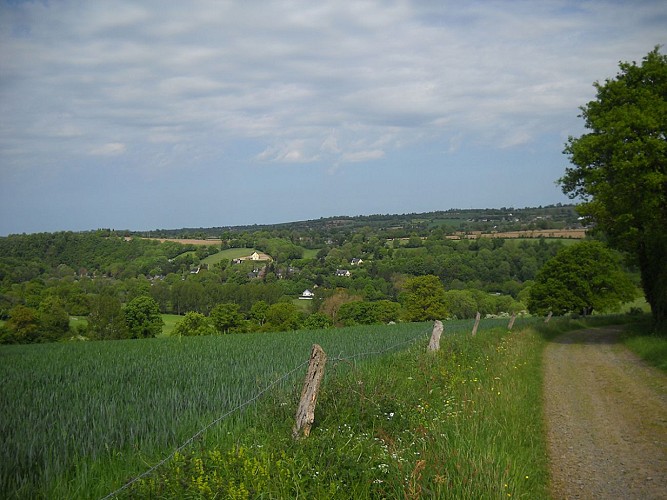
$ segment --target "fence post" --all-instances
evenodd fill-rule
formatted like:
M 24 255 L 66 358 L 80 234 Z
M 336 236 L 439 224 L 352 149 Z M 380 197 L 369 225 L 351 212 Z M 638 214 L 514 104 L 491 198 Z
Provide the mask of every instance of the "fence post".
M 474 326 L 472 332 L 472 336 L 475 336 L 477 332 L 480 321 L 481 316 L 480 312 L 477 312 L 475 321 Z
M 324 374 L 324 370 L 326 362 L 326 354 L 319 345 L 314 344 L 312 348 L 310 360 L 301 395 L 300 403 L 297 409 L 296 417 L 296 421 L 292 432 L 295 439 L 308 436 L 310 432 L 311 426 L 314 421 L 314 412 L 319 391 L 320 384 Z
M 434 326 L 428 348 L 429 351 L 435 351 L 439 350 L 439 344 L 441 335 L 444 329 L 443 324 L 440 320 L 435 320 Z
M 516 317 L 516 313 L 513 313 L 508 324 L 508 330 L 511 331 L 513 327 Z
M 551 312 L 553 311 L 549 311 L 549 312 L 544 322 L 545 323 L 549 323 L 549 322 L 551 318 L 553 313 Z

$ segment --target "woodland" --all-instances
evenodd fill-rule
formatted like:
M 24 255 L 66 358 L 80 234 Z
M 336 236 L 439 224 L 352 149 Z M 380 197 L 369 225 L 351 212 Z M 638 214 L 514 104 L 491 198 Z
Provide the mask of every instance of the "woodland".
M 387 216 L 340 217 L 278 225 L 199 229 L 159 230 L 143 233 L 107 229 L 85 232 L 67 232 L 12 235 L 0 239 L 0 311 L 2 342 L 23 343 L 71 339 L 109 339 L 159 336 L 162 330 L 162 314 L 173 314 L 183 318 L 175 333 L 184 335 L 260 331 L 273 331 L 447 318 L 462 319 L 474 317 L 478 311 L 486 316 L 526 313 L 529 290 L 539 270 L 573 239 L 529 238 L 531 230 L 577 228 L 582 224 L 572 205 L 539 208 L 455 211 Z M 258 251 L 270 256 L 270 260 L 239 259 L 230 257 Z M 498 231 L 524 230 L 526 238 L 497 238 Z M 199 244 L 156 241 L 157 237 L 197 239 Z M 426 303 L 435 300 L 435 309 Z

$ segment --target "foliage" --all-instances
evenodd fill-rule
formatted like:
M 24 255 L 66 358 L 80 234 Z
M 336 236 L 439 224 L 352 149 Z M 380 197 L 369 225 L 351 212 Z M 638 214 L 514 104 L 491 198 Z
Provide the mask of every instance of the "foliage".
M 303 329 L 311 330 L 312 329 L 321 329 L 328 328 L 332 326 L 332 322 L 328 316 L 322 313 L 317 312 L 312 314 L 311 314 L 303 321 L 302 326 Z
M 405 283 L 406 294 L 404 299 L 405 317 L 407 321 L 421 321 L 443 319 L 447 316 L 444 291 L 444 287 L 437 276 L 429 275 L 409 278 Z
M 345 303 L 340 307 L 337 319 L 339 323 L 345 326 L 350 326 L 362 324 L 385 324 L 398 321 L 401 307 L 399 303 L 393 302 L 386 300 L 372 302 L 365 302 L 357 301 Z
M 310 314 L 325 313 L 332 324 L 339 324 L 338 311 L 347 301 L 402 302 L 405 297 L 403 285 L 408 277 L 436 275 L 447 289 L 474 299 L 482 314 L 501 314 L 523 309 L 515 300 L 526 294 L 526 286 L 542 264 L 554 255 L 564 243 L 542 239 L 530 241 L 489 239 L 452 241 L 446 237 L 457 229 L 485 226 L 484 219 L 502 227 L 516 226 L 518 219 L 525 228 L 545 219 L 559 227 L 574 216 L 573 208 L 556 206 L 539 208 L 441 212 L 406 216 L 382 216 L 329 221 L 322 220 L 287 225 L 224 229 L 222 247 L 235 247 L 216 253 L 217 248 L 207 244 L 198 246 L 148 240 L 104 229 L 96 232 L 16 235 L 0 239 L 0 319 L 9 319 L 9 311 L 18 304 L 37 310 L 48 297 L 59 297 L 69 316 L 92 316 L 89 338 L 107 339 L 128 337 L 121 310 L 135 298 L 149 295 L 157 304 L 161 313 L 180 316 L 192 311 L 208 316 L 219 303 L 237 304 L 240 317 L 234 322 L 233 331 L 253 331 L 295 327 Z M 304 313 L 295 321 L 267 324 L 266 314 L 271 305 L 295 300 L 306 288 L 316 292 L 315 300 L 299 303 Z M 273 261 L 234 263 L 232 255 L 247 256 L 257 243 L 278 254 Z M 345 306 L 349 314 L 344 323 L 369 323 L 360 309 L 371 311 L 378 305 Z M 17 336 L 7 330 L 2 339 L 7 342 L 35 342 L 31 336 Z M 204 238 L 209 230 L 192 230 L 188 236 Z M 336 276 L 336 269 L 350 269 L 351 276 Z M 468 317 L 466 312 L 447 310 L 449 316 Z M 326 324 L 317 315 L 308 325 Z M 56 340 L 40 333 L 39 340 Z M 98 299 L 102 294 L 115 300 Z
M 591 131 L 578 138 L 569 138 L 565 151 L 573 165 L 560 180 L 564 192 L 584 200 L 578 209 L 582 214 L 591 218 L 613 247 L 628 252 L 639 265 L 645 297 L 651 306 L 656 324 L 667 323 L 667 234 L 665 223 L 667 215 L 667 56 L 661 54 L 657 47 L 645 57 L 640 65 L 625 62 L 620 64 L 620 71 L 614 79 L 608 79 L 603 83 L 595 83 L 596 98 L 581 108 L 586 128 Z
M 538 273 L 531 289 L 528 304 L 529 311 L 534 314 L 545 314 L 551 311 L 558 316 L 571 312 L 576 312 L 584 315 L 591 314 L 594 310 L 604 312 L 618 309 L 621 303 L 628 302 L 636 297 L 635 287 L 621 267 L 618 256 L 606 248 L 602 243 L 595 241 L 587 241 L 562 249 L 555 257 L 548 261 Z
M 48 296 L 40 303 L 38 311 L 39 315 L 39 327 L 41 336 L 45 339 L 52 340 L 56 340 L 65 336 L 69 331 L 69 315 L 65 309 L 64 303 L 58 296 Z
M 129 302 L 124 311 L 125 320 L 128 330 L 130 338 L 145 338 L 154 337 L 160 334 L 162 329 L 163 321 L 161 317 L 158 304 L 149 296 L 140 296 Z
M 127 326 L 125 322 L 125 316 L 122 310 L 120 299 L 110 294 L 103 293 L 93 297 L 91 301 L 90 312 L 88 319 L 88 329 L 89 335 L 93 338 L 101 340 L 116 339 L 127 338 L 128 334 Z
M 215 333 L 215 329 L 210 320 L 200 313 L 191 311 L 191 312 L 186 313 L 182 320 L 177 323 L 173 331 L 173 335 L 184 336 L 209 335 Z
M 6 327 L 12 335 L 11 340 L 21 343 L 30 343 L 38 340 L 39 334 L 39 317 L 38 312 L 31 308 L 22 305 L 18 305 L 9 311 L 9 319 L 6 324 Z
M 266 312 L 266 322 L 263 328 L 266 331 L 282 331 L 295 330 L 300 328 L 303 318 L 302 312 L 291 302 L 283 302 L 271 305 Z
M 218 332 L 224 334 L 236 331 L 243 325 L 243 317 L 239 311 L 239 305 L 231 302 L 218 304 L 211 312 L 210 318 L 213 325 Z

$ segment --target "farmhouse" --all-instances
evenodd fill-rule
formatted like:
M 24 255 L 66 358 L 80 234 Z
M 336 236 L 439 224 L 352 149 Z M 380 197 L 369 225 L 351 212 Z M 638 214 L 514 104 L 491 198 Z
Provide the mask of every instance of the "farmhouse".
M 308 289 L 307 289 L 299 296 L 299 300 L 311 300 L 313 299 L 315 294 L 311 291 Z

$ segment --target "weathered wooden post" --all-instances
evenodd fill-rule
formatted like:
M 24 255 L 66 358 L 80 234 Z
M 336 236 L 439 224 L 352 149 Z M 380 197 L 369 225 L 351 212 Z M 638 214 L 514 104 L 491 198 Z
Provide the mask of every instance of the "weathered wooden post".
M 516 313 L 513 313 L 508 324 L 508 330 L 511 331 L 513 327 L 516 317 Z
M 481 317 L 481 316 L 480 312 L 477 312 L 475 321 L 474 326 L 472 332 L 472 336 L 475 336 L 477 332 Z
M 442 321 L 436 319 L 428 347 L 428 351 L 439 351 L 439 344 L 441 335 L 444 329 Z
M 551 312 L 553 311 L 549 311 L 549 312 L 544 322 L 545 323 L 549 323 L 549 322 L 551 318 L 553 313 Z
M 302 436 L 307 438 L 314 420 L 314 413 L 319 391 L 320 384 L 324 374 L 324 370 L 326 362 L 326 354 L 319 345 L 314 344 L 312 348 L 309 366 L 306 375 L 299 405 L 297 409 L 296 420 L 293 430 L 293 437 L 297 439 Z

